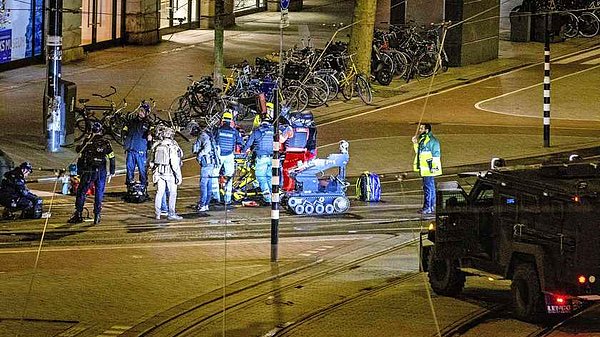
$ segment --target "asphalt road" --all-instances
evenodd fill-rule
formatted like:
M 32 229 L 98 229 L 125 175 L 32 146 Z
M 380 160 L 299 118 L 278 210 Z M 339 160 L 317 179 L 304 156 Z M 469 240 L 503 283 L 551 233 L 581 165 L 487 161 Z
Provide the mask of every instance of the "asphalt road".
M 99 226 L 66 226 L 65 222 L 72 208 L 72 197 L 59 197 L 45 233 L 39 223 L 24 222 L 20 231 L 5 231 L 0 238 L 9 248 L 0 249 L 0 297 L 5 305 L 1 310 L 0 331 L 29 336 L 82 336 L 135 335 L 134 328 L 143 326 L 161 313 L 209 293 L 227 290 L 230 284 L 242 282 L 250 277 L 272 272 L 268 259 L 270 246 L 266 238 L 269 231 L 268 208 L 224 210 L 213 212 L 206 218 L 199 218 L 191 211 L 183 211 L 197 199 L 195 162 L 188 161 L 185 170 L 187 177 L 178 206 L 187 217 L 181 222 L 168 224 L 151 219 L 151 204 L 129 205 L 119 201 L 123 181 L 116 180 L 110 188 L 103 223 Z M 541 122 L 532 111 L 541 111 L 541 95 L 534 94 L 541 81 L 539 65 L 447 90 L 426 99 L 416 99 L 386 107 L 377 108 L 337 103 L 329 108 L 315 111 L 319 123 L 320 157 L 332 152 L 339 139 L 348 139 L 351 145 L 350 175 L 356 175 L 366 169 L 383 173 L 386 180 L 384 202 L 376 205 L 354 202 L 348 215 L 330 218 L 282 217 L 281 266 L 293 267 L 322 260 L 331 261 L 350 252 L 371 249 L 393 239 L 401 243 L 416 238 L 416 228 L 424 225 L 414 212 L 420 204 L 419 179 L 397 180 L 395 174 L 410 170 L 412 155 L 410 140 L 419 119 L 434 123 L 434 131 L 442 142 L 445 166 L 470 163 L 470 158 L 498 156 L 513 158 L 541 153 Z M 557 117 L 574 117 L 555 121 L 556 131 L 550 151 L 573 149 L 598 144 L 598 99 L 586 89 L 597 87 L 598 75 L 595 65 L 584 59 L 557 66 L 554 87 L 559 94 L 554 103 Z M 319 319 L 330 335 L 363 336 L 369 327 L 342 329 L 351 312 L 362 313 L 353 319 L 369 322 L 367 312 L 378 304 L 380 315 L 390 310 L 401 323 L 388 328 L 435 334 L 430 324 L 429 302 L 421 280 L 409 286 L 400 286 L 385 297 L 369 297 L 364 304 Z M 364 273 L 326 282 L 321 288 L 307 287 L 313 295 L 325 290 L 329 294 L 340 284 L 353 285 L 353 293 L 339 288 L 340 296 L 350 296 L 358 290 L 379 285 L 390 277 L 417 272 L 417 250 L 407 248 L 403 256 L 393 255 L 363 269 Z M 327 305 L 310 301 L 321 297 L 306 295 L 296 299 L 304 309 L 254 325 L 252 320 L 240 325 L 235 315 L 213 323 L 231 330 L 227 335 L 264 335 L 281 323 L 296 321 L 303 314 Z M 459 300 L 436 298 L 437 314 L 450 323 L 486 306 L 467 297 Z M 484 286 L 480 296 L 496 294 L 501 298 L 506 295 L 506 283 L 497 293 Z M 37 259 L 36 248 L 43 232 L 46 240 Z M 292 305 L 287 300 L 279 303 L 277 311 Z M 500 335 L 494 327 L 490 327 L 486 335 Z M 414 308 L 415 312 L 409 315 L 404 307 Z M 517 110 L 520 116 L 506 115 Z M 304 335 L 315 335 L 310 329 Z M 319 327 L 311 324 L 303 329 Z

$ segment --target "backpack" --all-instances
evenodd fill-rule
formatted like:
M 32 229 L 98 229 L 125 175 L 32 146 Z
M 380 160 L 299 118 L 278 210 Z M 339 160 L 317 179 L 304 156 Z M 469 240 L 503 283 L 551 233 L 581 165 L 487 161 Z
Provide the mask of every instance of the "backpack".
M 110 144 L 104 141 L 92 141 L 87 144 L 84 147 L 81 154 L 80 161 L 78 159 L 78 166 L 82 166 L 83 170 L 90 169 L 96 169 L 102 167 L 106 162 L 106 154 L 109 152 L 107 148 Z
M 171 170 L 170 163 L 170 157 L 171 159 L 170 152 L 171 150 L 169 144 L 165 143 L 166 142 L 162 142 L 158 144 L 154 150 L 154 163 L 156 167 L 156 172 L 162 174 L 167 173 Z
M 126 194 L 123 199 L 127 202 L 132 203 L 141 203 L 146 201 L 147 199 L 146 186 L 145 186 L 138 182 L 133 182 L 128 185 Z
M 356 183 L 356 196 L 359 200 L 363 201 L 372 202 L 376 202 L 380 201 L 381 197 L 381 187 L 380 180 L 379 176 L 375 173 L 365 171 L 358 179 Z

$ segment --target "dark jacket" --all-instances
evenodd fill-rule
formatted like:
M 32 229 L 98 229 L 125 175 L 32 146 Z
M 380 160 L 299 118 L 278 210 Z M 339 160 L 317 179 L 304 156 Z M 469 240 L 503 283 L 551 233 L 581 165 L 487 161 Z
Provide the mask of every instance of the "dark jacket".
M 247 141 L 244 147 L 242 152 L 244 153 L 250 149 L 254 144 L 254 149 L 253 149 L 257 156 L 272 155 L 273 151 L 273 126 L 265 123 L 260 125 L 259 128 L 254 130 Z
M 5 206 L 9 206 L 14 200 L 18 200 L 20 198 L 25 198 L 33 201 L 37 199 L 37 196 L 29 191 L 29 190 L 26 186 L 25 178 L 22 171 L 20 167 L 18 167 L 4 174 L 4 178 L 0 184 L 0 204 Z
M 126 151 L 138 151 L 143 152 L 147 151 L 148 147 L 148 137 L 150 130 L 150 124 L 148 118 L 140 118 L 136 116 L 129 119 L 124 130 L 124 135 L 125 137 L 123 145 Z
M 110 163 L 109 171 L 112 176 L 115 172 L 115 156 L 110 142 L 102 137 L 102 135 L 94 135 L 90 138 L 86 139 L 83 144 L 76 147 L 76 151 L 80 153 L 77 165 L 78 167 L 78 171 L 94 171 L 100 169 L 106 170 L 106 159 L 109 159 Z

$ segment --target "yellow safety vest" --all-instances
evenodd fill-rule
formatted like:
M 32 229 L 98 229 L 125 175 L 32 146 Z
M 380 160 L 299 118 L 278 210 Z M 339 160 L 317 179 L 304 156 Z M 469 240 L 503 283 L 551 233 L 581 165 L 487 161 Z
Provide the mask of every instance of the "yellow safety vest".
M 415 172 L 419 172 L 422 177 L 431 176 L 438 176 L 442 174 L 442 169 L 439 145 L 439 141 L 428 133 L 426 135 L 419 137 L 419 142 L 413 145 L 415 153 L 413 164 L 413 169 Z M 438 155 L 434 157 L 434 153 Z

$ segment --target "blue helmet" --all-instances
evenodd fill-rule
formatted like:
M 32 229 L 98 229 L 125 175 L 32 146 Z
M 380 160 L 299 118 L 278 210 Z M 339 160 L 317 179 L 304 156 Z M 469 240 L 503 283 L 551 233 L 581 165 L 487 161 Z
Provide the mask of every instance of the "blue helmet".
M 97 133 L 101 133 L 103 130 L 102 124 L 99 122 L 93 122 L 91 126 L 91 132 L 95 134 Z
M 33 169 L 32 165 L 28 162 L 25 162 L 21 163 L 19 167 L 23 170 L 29 171 L 29 172 L 33 171 Z
M 149 114 L 151 111 L 151 106 L 148 102 L 144 101 L 142 101 L 142 103 L 140 105 L 140 109 L 141 109 L 147 114 Z

